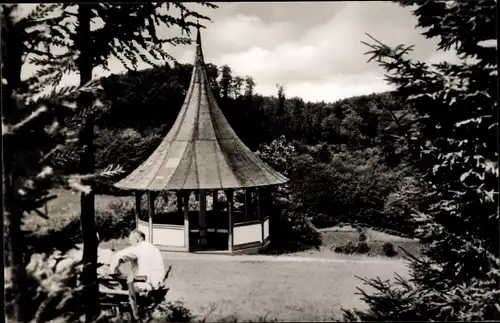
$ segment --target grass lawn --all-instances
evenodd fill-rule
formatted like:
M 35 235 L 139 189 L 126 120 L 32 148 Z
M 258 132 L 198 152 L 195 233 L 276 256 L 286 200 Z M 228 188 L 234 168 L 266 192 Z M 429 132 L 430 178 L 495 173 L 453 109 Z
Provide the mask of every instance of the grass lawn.
M 359 300 L 356 287 L 363 287 L 363 283 L 354 276 L 388 279 L 393 278 L 395 271 L 404 277 L 408 277 L 408 270 L 402 259 L 391 259 L 380 256 L 381 252 L 377 251 L 386 240 L 417 252 L 420 248 L 417 241 L 390 235 L 372 230 L 367 231 L 368 242 L 372 249 L 371 255 L 342 255 L 330 251 L 331 246 L 357 240 L 357 233 L 349 228 L 332 228 L 324 231 L 324 244 L 320 251 L 310 251 L 291 254 L 294 258 L 305 261 L 289 261 L 286 255 L 278 256 L 282 261 L 277 261 L 271 256 L 236 256 L 231 259 L 221 260 L 216 257 L 171 257 L 165 259 L 166 266 L 172 265 L 172 272 L 168 282 L 170 290 L 167 298 L 172 301 L 182 300 L 187 308 L 191 309 L 194 314 L 202 318 L 208 315 L 207 321 L 232 321 L 236 318 L 240 321 L 257 321 L 263 317 L 284 321 L 322 321 L 342 319 L 342 308 L 361 308 L 366 305 Z M 62 198 L 49 203 L 49 221 L 36 219 L 37 230 L 54 225 L 79 209 L 79 196 L 63 192 Z M 96 207 L 105 207 L 117 197 L 96 197 Z M 124 247 L 123 241 L 114 240 L 101 244 L 101 247 L 119 249 Z
M 356 277 L 392 279 L 395 272 L 408 279 L 408 269 L 405 263 L 398 257 L 391 259 L 372 252 L 371 256 L 338 254 L 329 250 L 330 245 L 344 243 L 357 240 L 357 233 L 345 228 L 334 228 L 324 232 L 324 245 L 320 251 L 309 251 L 277 256 L 232 256 L 170 254 L 165 260 L 166 266 L 172 265 L 172 271 L 168 281 L 170 289 L 167 299 L 173 301 L 182 300 L 187 308 L 200 318 L 207 317 L 207 321 L 257 321 L 266 316 L 268 320 L 289 321 L 315 321 L 342 320 L 342 308 L 362 308 L 366 306 L 356 293 L 358 287 L 371 291 Z M 372 247 L 390 241 L 397 245 L 409 245 L 418 251 L 420 247 L 417 241 L 390 235 L 369 229 L 367 233 L 369 243 Z M 121 249 L 125 245 L 119 240 L 113 240 L 101 245 L 107 248 Z
M 270 320 L 275 319 L 281 321 L 322 321 L 342 318 L 341 308 L 363 307 L 364 305 L 356 294 L 356 287 L 364 285 L 354 276 L 369 277 L 379 276 L 384 279 L 392 278 L 395 271 L 404 277 L 408 276 L 407 268 L 403 262 L 396 260 L 388 260 L 384 262 L 349 261 L 333 262 L 261 261 L 245 261 L 231 260 L 227 261 L 200 259 L 179 259 L 166 259 L 166 265 L 172 265 L 172 271 L 168 282 L 170 289 L 167 298 L 172 301 L 183 300 L 185 305 L 201 318 L 211 312 L 206 321 L 234 320 L 235 317 L 240 321 L 256 321 L 265 316 Z

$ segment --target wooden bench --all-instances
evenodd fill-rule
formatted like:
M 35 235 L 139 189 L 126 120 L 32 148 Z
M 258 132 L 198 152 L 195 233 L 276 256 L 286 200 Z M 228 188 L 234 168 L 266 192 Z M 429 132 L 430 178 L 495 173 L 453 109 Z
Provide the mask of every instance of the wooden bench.
M 134 283 L 147 281 L 147 276 L 136 276 L 132 278 L 116 274 L 114 275 L 110 275 L 99 279 L 99 289 L 101 306 L 103 310 L 109 310 L 114 314 L 120 316 L 128 312 L 134 321 L 139 320 L 142 310 L 142 306 L 148 305 L 148 302 L 151 297 L 164 298 L 168 290 L 167 288 L 149 290 L 137 292 Z M 163 279 L 164 286 L 166 282 L 171 270 L 171 267 L 170 265 Z

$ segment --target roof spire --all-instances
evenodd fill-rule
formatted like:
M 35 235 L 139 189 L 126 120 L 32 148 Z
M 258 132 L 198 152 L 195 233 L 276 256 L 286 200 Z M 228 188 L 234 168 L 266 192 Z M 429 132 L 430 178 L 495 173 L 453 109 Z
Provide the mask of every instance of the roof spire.
M 200 28 L 201 26 L 198 21 L 197 26 L 197 30 L 196 49 L 196 59 L 195 57 L 196 62 L 203 62 L 203 54 L 201 44 L 201 37 Z
M 220 109 L 210 86 L 203 61 L 200 32 L 198 27 L 196 55 L 190 84 L 177 118 L 168 133 L 152 155 L 130 174 L 119 182 L 114 185 L 122 189 L 155 191 L 215 189 L 242 188 L 283 184 L 289 180 L 275 171 L 253 154 L 249 148 L 240 140 Z

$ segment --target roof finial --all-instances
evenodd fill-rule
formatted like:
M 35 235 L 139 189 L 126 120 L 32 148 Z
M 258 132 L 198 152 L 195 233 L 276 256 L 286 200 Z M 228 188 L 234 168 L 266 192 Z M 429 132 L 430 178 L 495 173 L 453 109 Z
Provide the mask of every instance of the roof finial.
M 197 62 L 198 60 L 202 61 L 203 57 L 201 45 L 201 39 L 200 28 L 201 26 L 198 22 L 197 27 L 197 31 L 196 48 L 196 58 Z
M 197 40 L 196 38 L 197 45 L 201 45 L 201 39 L 200 30 L 200 26 L 198 23 L 197 28 Z

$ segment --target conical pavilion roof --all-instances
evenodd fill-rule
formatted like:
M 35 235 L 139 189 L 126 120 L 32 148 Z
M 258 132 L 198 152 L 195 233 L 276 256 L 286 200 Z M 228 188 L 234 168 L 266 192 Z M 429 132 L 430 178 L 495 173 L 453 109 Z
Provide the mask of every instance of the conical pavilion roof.
M 190 84 L 185 100 L 174 124 L 159 146 L 147 160 L 125 178 L 114 185 L 121 189 L 158 191 L 169 190 L 187 190 L 240 188 L 283 184 L 289 179 L 274 170 L 255 155 L 238 137 L 227 121 L 220 109 L 210 88 L 204 64 L 200 34 L 198 29 L 195 60 Z

